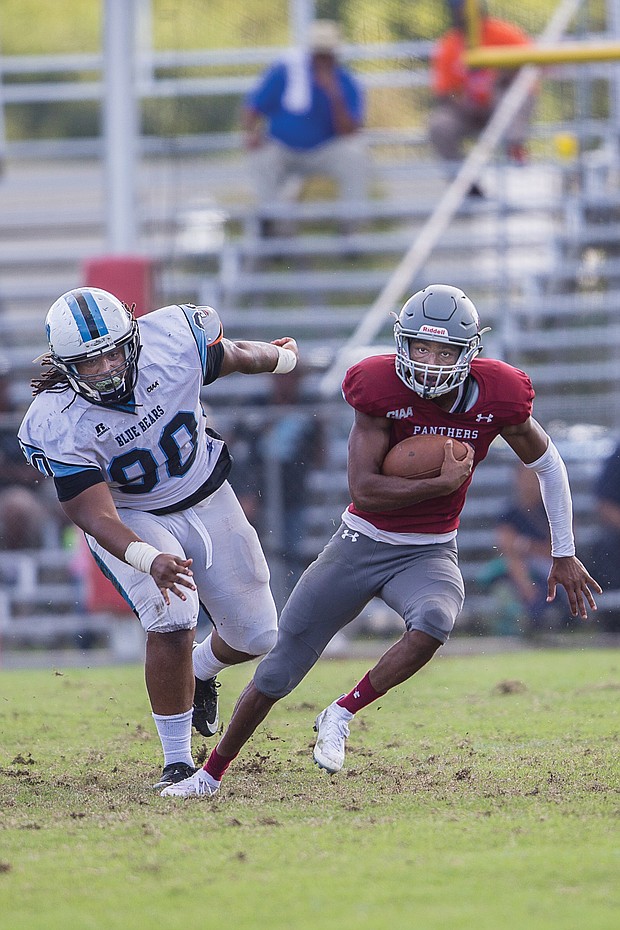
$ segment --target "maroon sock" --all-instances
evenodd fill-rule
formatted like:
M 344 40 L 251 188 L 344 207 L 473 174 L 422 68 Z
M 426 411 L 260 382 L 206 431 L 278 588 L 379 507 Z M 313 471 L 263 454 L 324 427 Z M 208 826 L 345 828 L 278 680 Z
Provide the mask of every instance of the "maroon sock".
M 215 780 L 220 781 L 231 763 L 237 755 L 230 757 L 225 757 L 219 754 L 217 745 L 213 750 L 203 768 Z
M 377 692 L 370 682 L 369 671 L 354 688 L 349 693 L 338 699 L 336 703 L 350 712 L 354 714 L 361 709 L 374 701 L 387 692 Z

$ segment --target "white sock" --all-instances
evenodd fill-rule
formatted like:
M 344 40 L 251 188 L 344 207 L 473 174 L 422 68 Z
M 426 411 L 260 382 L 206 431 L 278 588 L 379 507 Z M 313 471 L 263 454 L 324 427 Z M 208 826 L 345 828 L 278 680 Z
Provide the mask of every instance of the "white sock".
M 223 663 L 216 658 L 211 647 L 211 633 L 204 641 L 194 647 L 192 654 L 194 672 L 194 676 L 204 681 L 213 678 L 221 671 L 230 666 L 226 663 Z
M 175 762 L 179 762 L 194 766 L 191 748 L 192 708 L 186 712 L 179 714 L 167 716 L 152 714 L 161 742 L 164 755 L 164 767 Z
M 337 701 L 333 701 L 329 708 L 336 713 L 336 715 L 347 722 L 353 719 L 355 715 L 337 703 Z

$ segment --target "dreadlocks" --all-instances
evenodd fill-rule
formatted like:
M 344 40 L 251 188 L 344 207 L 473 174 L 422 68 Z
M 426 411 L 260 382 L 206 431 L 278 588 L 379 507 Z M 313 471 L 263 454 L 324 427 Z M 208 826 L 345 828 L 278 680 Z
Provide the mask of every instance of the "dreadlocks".
M 31 385 L 33 396 L 37 396 L 47 390 L 58 392 L 62 391 L 69 387 L 69 382 L 66 375 L 55 366 L 52 360 L 51 354 L 48 353 L 40 357 L 40 365 L 45 369 L 39 378 L 32 379 Z

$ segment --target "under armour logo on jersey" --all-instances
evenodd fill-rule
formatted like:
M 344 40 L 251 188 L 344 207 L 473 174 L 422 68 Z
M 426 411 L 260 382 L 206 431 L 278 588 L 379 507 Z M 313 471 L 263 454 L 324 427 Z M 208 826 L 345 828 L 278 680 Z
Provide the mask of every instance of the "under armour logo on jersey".
M 485 421 L 485 422 L 489 423 L 494 419 L 494 415 L 492 414 L 486 415 L 480 414 L 479 413 L 476 417 L 476 421 L 479 422 Z
M 109 430 L 109 427 L 103 423 L 102 424 L 101 422 L 96 425 L 95 430 L 97 436 L 101 436 L 102 435 Z
M 353 543 L 356 542 L 360 534 L 357 532 L 350 532 L 349 530 L 345 530 L 341 536 L 342 539 L 350 538 Z
M 360 695 L 359 689 L 358 691 L 357 688 L 354 692 L 353 696 L 355 699 L 359 699 Z

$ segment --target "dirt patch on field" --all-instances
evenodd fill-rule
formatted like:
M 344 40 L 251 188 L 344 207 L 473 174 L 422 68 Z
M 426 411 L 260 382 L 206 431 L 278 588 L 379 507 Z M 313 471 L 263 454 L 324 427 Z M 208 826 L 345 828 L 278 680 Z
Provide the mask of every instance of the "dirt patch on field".
M 497 683 L 493 689 L 493 693 L 498 694 L 521 694 L 527 692 L 527 687 L 522 681 L 516 680 L 504 680 Z

